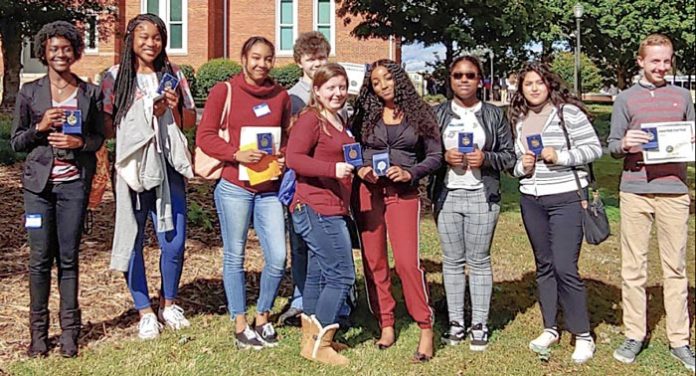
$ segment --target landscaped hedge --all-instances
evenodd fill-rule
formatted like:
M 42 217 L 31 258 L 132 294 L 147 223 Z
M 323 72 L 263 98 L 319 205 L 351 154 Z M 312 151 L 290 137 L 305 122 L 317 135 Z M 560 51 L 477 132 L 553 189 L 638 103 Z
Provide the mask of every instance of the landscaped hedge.
M 195 74 L 196 85 L 196 90 L 193 96 L 206 98 L 211 88 L 217 83 L 228 79 L 242 70 L 241 65 L 233 61 L 225 59 L 213 59 L 202 65 Z
M 296 64 L 289 64 L 282 67 L 275 68 L 271 70 L 270 75 L 276 82 L 287 89 L 291 88 L 294 85 L 298 82 L 302 75 L 302 71 L 300 67 Z

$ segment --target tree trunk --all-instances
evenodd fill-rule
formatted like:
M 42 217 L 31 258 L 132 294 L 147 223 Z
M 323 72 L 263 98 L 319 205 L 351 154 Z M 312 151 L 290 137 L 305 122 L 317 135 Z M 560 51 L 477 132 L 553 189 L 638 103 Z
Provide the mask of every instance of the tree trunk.
M 627 84 L 626 79 L 627 79 L 626 74 L 626 72 L 624 68 L 619 66 L 616 69 L 617 85 L 618 89 L 623 90 L 626 88 Z
M 16 31 L 10 30 L 11 26 L 3 27 L 2 32 L 2 52 L 4 69 L 3 78 L 3 93 L 2 102 L 0 105 L 0 112 L 9 113 L 13 111 L 18 91 L 19 93 L 20 81 L 22 41 L 22 37 Z
M 445 96 L 448 98 L 452 98 L 452 91 L 449 78 L 449 74 L 450 74 L 449 70 L 451 65 L 454 60 L 454 56 L 455 52 L 454 47 L 454 42 L 445 42 L 446 51 L 445 56 L 444 64 L 446 73 L 446 76 L 443 84 L 445 88 Z

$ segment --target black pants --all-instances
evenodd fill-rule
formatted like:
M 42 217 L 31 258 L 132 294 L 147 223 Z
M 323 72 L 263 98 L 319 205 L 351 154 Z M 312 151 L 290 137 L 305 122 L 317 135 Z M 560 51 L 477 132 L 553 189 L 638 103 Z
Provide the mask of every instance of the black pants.
M 583 237 L 581 204 L 577 192 L 573 192 L 543 196 L 521 195 L 521 212 L 526 231 L 533 249 L 536 265 L 536 277 L 539 299 L 545 328 L 557 326 L 558 303 L 563 309 L 565 326 L 573 335 L 589 332 L 589 322 L 585 286 L 578 273 L 578 260 Z
M 46 188 L 38 194 L 24 189 L 25 215 L 34 219 L 27 221 L 27 230 L 29 237 L 30 252 L 29 269 L 30 295 L 30 307 L 32 312 L 41 312 L 47 310 L 51 281 L 51 269 L 55 258 L 58 270 L 58 285 L 60 293 L 60 312 L 70 312 L 78 309 L 78 253 L 87 198 L 82 179 L 69 182 L 52 184 L 48 183 Z

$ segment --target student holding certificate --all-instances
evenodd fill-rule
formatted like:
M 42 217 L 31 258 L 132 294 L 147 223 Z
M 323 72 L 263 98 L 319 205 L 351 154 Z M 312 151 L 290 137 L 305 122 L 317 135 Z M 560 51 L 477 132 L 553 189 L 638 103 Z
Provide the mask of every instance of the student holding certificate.
M 558 305 L 563 309 L 564 327 L 575 336 L 575 349 L 571 358 L 574 363 L 584 363 L 593 357 L 595 345 L 590 332 L 585 286 L 578 272 L 578 260 L 583 239 L 582 210 L 581 201 L 587 197 L 588 176 L 585 165 L 602 156 L 601 145 L 581 101 L 571 94 L 558 75 L 550 71 L 546 64 L 530 63 L 518 73 L 517 91 L 511 99 L 509 113 L 515 139 L 515 151 L 517 159 L 513 172 L 520 180 L 520 203 L 523 222 L 533 250 L 536 264 L 536 278 L 544 328 L 541 335 L 529 343 L 529 348 L 536 352 L 544 352 L 559 340 L 559 330 L 557 322 Z M 563 127 L 568 132 L 568 142 L 564 134 Z M 584 190 L 581 198 L 578 185 Z
M 47 67 L 48 72 L 44 77 L 23 85 L 17 97 L 12 126 L 11 144 L 14 151 L 27 153 L 22 180 L 24 191 L 25 225 L 28 234 L 30 307 L 29 318 L 31 341 L 28 351 L 30 357 L 47 356 L 49 349 L 48 327 L 50 323 L 48 306 L 51 284 L 51 271 L 54 259 L 58 269 L 58 287 L 60 294 L 60 325 L 62 332 L 59 339 L 61 356 L 74 357 L 78 352 L 78 341 L 81 325 L 81 313 L 78 302 L 78 253 L 83 227 L 84 216 L 96 166 L 95 152 L 102 146 L 104 135 L 101 93 L 97 87 L 87 83 L 71 72 L 71 66 L 81 57 L 85 47 L 83 36 L 74 25 L 60 20 L 43 26 L 34 39 L 37 58 Z M 67 125 L 74 129 L 70 135 L 63 130 Z
M 662 264 L 667 333 L 671 354 L 693 373 L 695 366 L 694 353 L 690 346 L 690 328 L 688 308 L 688 286 L 686 260 L 690 200 L 687 182 L 686 163 L 667 163 L 651 164 L 643 163 L 644 150 L 649 147 L 667 147 L 659 140 L 650 140 L 650 133 L 645 131 L 654 127 L 653 123 L 695 121 L 694 105 L 687 90 L 667 83 L 664 76 L 672 71 L 673 53 L 672 43 L 668 37 L 660 34 L 648 35 L 639 45 L 637 62 L 644 72 L 638 83 L 619 94 L 614 103 L 611 120 L 611 132 L 608 138 L 609 149 L 614 157 L 625 159 L 620 185 L 621 239 L 622 265 L 621 269 L 623 317 L 626 339 L 613 354 L 615 359 L 625 363 L 632 363 L 644 347 L 647 334 L 647 301 L 645 288 L 647 281 L 648 246 L 652 227 L 655 222 L 659 244 L 659 253 Z M 693 133 L 689 141 L 694 145 Z
M 283 154 L 287 129 L 291 116 L 290 100 L 286 90 L 268 76 L 275 62 L 275 46 L 264 37 L 254 36 L 245 41 L 241 51 L 242 73 L 230 78 L 231 91 L 231 103 L 227 119 L 221 119 L 227 96 L 227 84 L 220 82 L 211 89 L 197 133 L 197 144 L 207 155 L 224 162 L 221 179 L 217 185 L 214 193 L 216 208 L 219 216 L 224 249 L 223 256 L 223 281 L 230 315 L 235 327 L 235 342 L 237 347 L 258 349 L 278 346 L 278 338 L 269 317 L 285 267 L 286 246 L 284 212 L 282 205 L 278 198 L 279 180 L 269 180 L 253 185 L 250 181 L 241 178 L 242 169 L 247 168 L 251 169 L 274 158 L 282 170 L 285 161 Z M 263 250 L 265 265 L 261 275 L 254 329 L 250 328 L 246 319 L 246 288 L 244 268 L 244 256 L 248 230 L 252 214 L 255 231 Z M 245 132 L 255 128 L 262 129 L 246 144 L 242 144 L 243 127 Z M 229 132 L 229 142 L 219 136 L 221 124 L 227 125 Z M 274 156 L 260 149 L 268 147 L 271 142 L 280 144 L 280 148 L 273 148 Z M 268 131 L 271 127 L 281 136 L 279 142 Z
M 463 56 L 455 59 L 450 68 L 450 83 L 454 98 L 437 107 L 436 112 L 442 135 L 446 165 L 440 168 L 429 190 L 431 200 L 435 205 L 435 211 L 443 252 L 443 276 L 449 315 L 449 330 L 442 335 L 442 342 L 453 345 L 460 343 L 469 337 L 469 346 L 472 351 L 484 351 L 488 343 L 488 330 L 487 325 L 493 282 L 490 253 L 490 247 L 500 211 L 500 174 L 514 165 L 515 157 L 511 131 L 503 111 L 494 105 L 482 102 L 476 97 L 483 75 L 480 60 L 471 56 Z M 464 268 L 468 269 L 468 275 L 472 314 L 470 329 L 466 331 L 465 314 L 465 294 L 467 278 Z
M 417 362 L 427 362 L 433 355 L 433 312 L 429 305 L 428 290 L 424 272 L 420 264 L 418 243 L 420 203 L 417 187 L 421 178 L 428 176 L 438 169 L 442 160 L 442 150 L 438 125 L 431 107 L 419 97 L 404 70 L 396 63 L 390 60 L 378 60 L 369 68 L 356 103 L 356 113 L 352 121 L 352 128 L 363 146 L 363 166 L 357 170 L 360 178 L 358 203 L 355 212 L 362 241 L 364 265 L 370 308 L 379 321 L 382 332 L 376 346 L 380 349 L 386 349 L 395 343 L 394 318 L 395 301 L 391 293 L 391 283 L 387 251 L 387 232 L 391 243 L 397 272 L 403 284 L 404 295 L 409 314 L 418 324 L 421 329 L 420 341 L 413 360 Z
M 187 216 L 186 179 L 193 177 L 192 164 L 183 130 L 193 127 L 195 122 L 195 106 L 186 79 L 178 68 L 170 62 L 166 52 L 167 32 L 164 22 L 154 14 L 141 14 L 128 21 L 124 36 L 120 64 L 112 67 L 105 74 L 101 84 L 104 100 L 105 123 L 108 134 L 116 137 L 115 170 L 113 180 L 116 202 L 116 218 L 110 268 L 123 272 L 136 309 L 139 313 L 138 338 L 145 340 L 157 338 L 164 324 L 175 331 L 190 325 L 182 309 L 176 302 L 184 261 Z M 145 229 L 149 217 L 153 221 L 160 250 L 160 266 L 161 280 L 158 307 L 152 309 L 143 253 Z M 171 82 L 171 87 L 165 88 L 167 82 Z

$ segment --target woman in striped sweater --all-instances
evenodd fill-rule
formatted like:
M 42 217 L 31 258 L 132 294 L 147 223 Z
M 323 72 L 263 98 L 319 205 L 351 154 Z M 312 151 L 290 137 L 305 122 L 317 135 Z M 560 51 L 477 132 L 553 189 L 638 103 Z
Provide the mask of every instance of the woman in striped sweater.
M 522 69 L 518 76 L 517 92 L 512 99 L 509 111 L 515 137 L 515 151 L 517 158 L 513 174 L 520 179 L 520 204 L 523 221 L 535 256 L 537 285 L 544 326 L 543 334 L 529 343 L 530 349 L 536 352 L 545 351 L 559 339 L 557 316 L 559 303 L 563 310 L 565 327 L 577 338 L 572 360 L 577 363 L 583 363 L 592 358 L 595 347 L 590 331 L 585 288 L 578 272 L 578 259 L 583 237 L 581 200 L 588 195 L 585 190 L 589 182 L 584 166 L 601 156 L 602 151 L 600 143 L 583 105 L 565 86 L 559 76 L 552 72 L 544 64 L 532 63 Z M 570 147 L 566 141 L 563 127 L 567 130 Z M 583 188 L 582 197 L 578 188 L 578 184 Z

